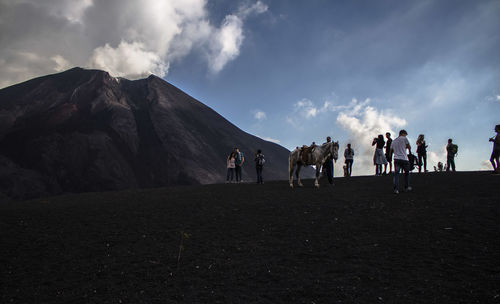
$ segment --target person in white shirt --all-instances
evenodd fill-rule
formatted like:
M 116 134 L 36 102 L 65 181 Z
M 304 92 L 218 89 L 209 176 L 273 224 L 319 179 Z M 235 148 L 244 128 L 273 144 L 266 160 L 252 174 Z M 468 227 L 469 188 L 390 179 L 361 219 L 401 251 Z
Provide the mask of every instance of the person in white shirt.
M 352 167 L 354 154 L 354 150 L 351 147 L 351 143 L 347 144 L 347 148 L 346 148 L 344 153 L 346 168 L 346 176 L 349 177 L 351 176 L 352 172 Z
M 405 130 L 401 130 L 398 137 L 392 141 L 391 148 L 392 153 L 393 151 L 394 163 L 394 169 L 395 167 L 394 176 L 394 193 L 397 194 L 399 193 L 399 174 L 402 169 L 404 171 L 405 183 L 405 191 L 411 191 L 412 189 L 409 184 L 409 179 L 410 165 L 406 151 L 408 148 L 408 152 L 411 153 L 411 147 L 409 142 L 407 138 L 406 139 L 407 133 Z

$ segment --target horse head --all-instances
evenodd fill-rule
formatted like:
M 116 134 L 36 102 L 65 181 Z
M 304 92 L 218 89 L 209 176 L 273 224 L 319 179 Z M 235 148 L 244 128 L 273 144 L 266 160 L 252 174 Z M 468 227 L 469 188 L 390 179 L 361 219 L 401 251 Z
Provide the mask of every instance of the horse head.
M 332 156 L 335 161 L 338 159 L 338 155 L 339 145 L 338 141 L 334 142 L 332 142 L 330 146 L 330 152 Z

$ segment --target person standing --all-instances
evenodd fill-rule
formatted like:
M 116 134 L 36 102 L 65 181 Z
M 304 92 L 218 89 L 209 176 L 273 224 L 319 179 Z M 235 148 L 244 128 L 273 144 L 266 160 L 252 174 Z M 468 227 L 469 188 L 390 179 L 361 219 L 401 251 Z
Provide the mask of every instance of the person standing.
M 381 134 L 376 138 L 374 138 L 372 142 L 372 146 L 376 144 L 376 148 L 374 154 L 373 160 L 374 164 L 376 167 L 376 174 L 374 174 L 378 176 L 382 175 L 382 165 L 387 165 L 387 161 L 385 156 L 383 152 L 383 150 L 385 143 L 384 138 L 382 134 Z
M 244 155 L 243 153 L 238 150 L 240 149 L 236 147 L 235 150 L 235 168 L 236 178 L 236 182 L 239 183 L 242 181 L 242 165 L 243 165 L 245 160 Z
M 265 162 L 265 158 L 260 149 L 258 149 L 254 160 L 255 160 L 257 177 L 257 184 L 263 184 L 262 171 L 263 173 L 263 166 Z
M 227 174 L 226 183 L 233 182 L 233 178 L 235 171 L 235 153 L 233 152 L 231 152 L 229 156 L 227 158 Z
M 447 166 L 446 171 L 450 171 L 450 167 L 453 172 L 457 171 L 456 170 L 455 166 L 455 162 L 454 160 L 456 155 L 458 151 L 458 146 L 452 143 L 452 138 L 448 139 L 448 144 L 446 148 L 447 152 Z
M 416 142 L 418 159 L 418 170 L 421 174 L 422 164 L 424 168 L 424 172 L 428 172 L 427 167 L 427 157 L 426 150 L 427 146 L 424 138 L 424 134 L 420 134 Z
M 407 138 L 406 139 L 407 134 L 406 130 L 400 130 L 399 135 L 396 139 L 393 140 L 391 147 L 394 157 L 394 168 L 393 191 L 395 194 L 399 194 L 399 174 L 402 169 L 404 173 L 405 183 L 405 191 L 411 191 L 412 189 L 409 183 L 409 179 L 410 165 L 408 157 L 406 151 L 408 148 L 408 153 L 411 153 L 411 147 Z
M 494 143 L 493 148 L 492 155 L 491 153 L 490 161 L 493 167 L 493 173 L 499 174 L 500 172 L 499 160 L 500 156 L 500 125 L 496 125 L 495 127 L 495 131 L 497 134 L 496 136 L 489 139 L 489 141 Z M 496 160 L 496 165 L 495 163 Z
M 326 172 L 327 178 L 328 178 L 328 182 L 333 186 L 334 185 L 333 178 L 333 168 L 334 170 L 333 163 L 333 156 L 331 155 L 329 155 L 326 159 L 323 165 L 323 171 Z M 329 136 L 327 136 L 326 141 L 323 145 L 331 142 L 331 137 Z
M 386 159 L 388 164 L 386 164 L 384 166 L 384 173 L 382 174 L 386 175 L 387 174 L 386 171 L 388 165 L 389 165 L 389 175 L 392 171 L 392 160 L 393 154 L 391 148 L 392 141 L 391 134 L 392 133 L 387 132 L 386 134 L 387 142 L 386 140 L 385 153 Z
M 346 166 L 346 176 L 349 177 L 351 176 L 352 172 L 352 167 L 354 154 L 354 150 L 351 148 L 351 144 L 349 143 L 348 143 L 344 153 L 345 162 Z

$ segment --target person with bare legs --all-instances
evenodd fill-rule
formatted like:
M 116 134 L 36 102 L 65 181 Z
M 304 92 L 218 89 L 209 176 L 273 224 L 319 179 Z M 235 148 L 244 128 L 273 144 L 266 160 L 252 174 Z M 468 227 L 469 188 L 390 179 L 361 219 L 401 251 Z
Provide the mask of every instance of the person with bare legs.
M 383 148 L 385 144 L 384 138 L 382 134 L 381 134 L 377 136 L 379 137 L 374 138 L 372 142 L 372 146 L 376 145 L 376 148 L 374 154 L 373 160 L 374 164 L 376 167 L 376 176 L 381 176 L 382 174 L 382 165 L 386 165 L 387 161 L 385 156 L 383 152 Z

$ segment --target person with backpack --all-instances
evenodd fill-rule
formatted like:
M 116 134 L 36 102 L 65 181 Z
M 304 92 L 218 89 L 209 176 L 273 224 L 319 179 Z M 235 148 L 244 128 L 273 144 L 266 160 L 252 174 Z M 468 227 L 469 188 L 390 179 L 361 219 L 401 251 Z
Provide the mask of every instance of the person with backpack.
M 264 155 L 263 155 L 261 150 L 259 149 L 258 148 L 254 161 L 255 159 L 257 178 L 257 184 L 263 184 L 263 180 L 262 176 L 263 168 L 265 161 Z
M 495 174 L 499 174 L 500 172 L 499 160 L 500 156 L 500 125 L 496 125 L 495 128 L 495 132 L 497 133 L 496 137 L 493 137 L 489 139 L 489 141 L 494 143 L 493 148 L 492 155 L 491 153 L 490 161 L 493 167 L 493 173 Z M 495 162 L 496 160 L 496 164 L 495 166 Z
M 407 138 L 406 139 L 407 134 L 406 130 L 400 130 L 399 135 L 396 139 L 394 139 L 391 145 L 391 149 L 393 153 L 394 157 L 394 168 L 393 191 L 395 194 L 399 194 L 399 174 L 401 170 L 404 171 L 405 183 L 405 191 L 407 192 L 412 190 L 412 188 L 409 184 L 410 163 L 406 150 L 408 149 L 409 154 L 411 154 L 411 147 L 409 142 Z
M 229 156 L 228 155 L 226 164 L 227 168 L 227 172 L 226 183 L 231 183 L 233 182 L 233 178 L 235 171 L 235 153 L 233 152 L 231 152 Z
M 354 150 L 351 147 L 351 143 L 347 144 L 347 148 L 345 150 L 344 155 L 346 167 L 346 172 L 345 176 L 347 177 L 350 177 L 352 173 L 352 167 L 354 154 Z
M 392 140 L 390 132 L 386 132 L 386 137 L 387 139 L 385 147 L 385 153 L 386 159 L 388 164 L 385 164 L 384 166 L 384 170 L 383 175 L 386 175 L 387 173 L 386 171 L 389 164 L 389 174 L 391 174 L 392 170 L 392 159 L 393 157 L 391 149 Z
M 235 150 L 235 168 L 236 182 L 238 183 L 242 182 L 242 166 L 245 160 L 244 155 L 243 153 L 238 150 L 240 149 L 236 147 Z
M 448 144 L 446 148 L 447 152 L 447 166 L 446 171 L 450 171 L 450 167 L 453 172 L 457 171 L 456 170 L 454 158 L 458 152 L 458 146 L 452 143 L 452 138 L 448 139 Z
M 421 173 L 422 165 L 424 168 L 424 172 L 428 172 L 427 167 L 427 157 L 426 150 L 427 146 L 424 138 L 424 134 L 420 134 L 416 142 L 417 147 L 418 163 L 418 172 Z

